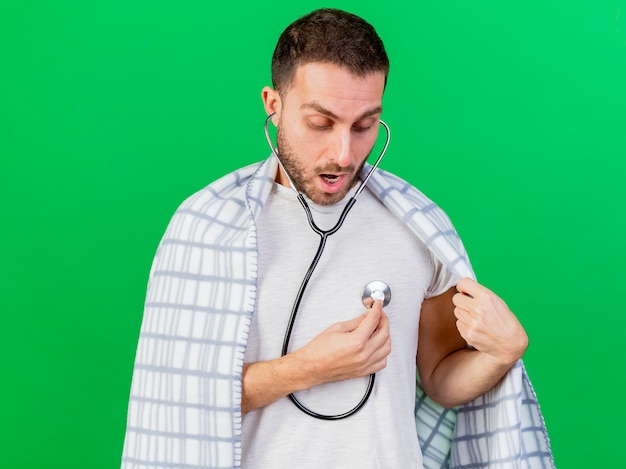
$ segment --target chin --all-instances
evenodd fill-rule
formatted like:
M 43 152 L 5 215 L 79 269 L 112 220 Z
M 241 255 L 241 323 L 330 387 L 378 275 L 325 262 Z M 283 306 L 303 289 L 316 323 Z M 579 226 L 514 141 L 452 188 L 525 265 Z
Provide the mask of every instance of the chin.
M 317 204 L 326 206 L 333 205 L 343 200 L 348 192 L 336 193 L 321 193 L 317 192 L 313 197 L 308 196 L 310 200 Z

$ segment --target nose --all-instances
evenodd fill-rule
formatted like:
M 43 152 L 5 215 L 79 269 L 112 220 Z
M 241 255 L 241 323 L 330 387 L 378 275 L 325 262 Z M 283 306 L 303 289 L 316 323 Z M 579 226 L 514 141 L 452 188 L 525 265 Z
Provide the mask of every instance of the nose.
M 332 149 L 331 158 L 340 166 L 344 168 L 350 166 L 353 162 L 352 144 L 350 132 L 342 132 L 338 135 L 335 136 L 335 143 Z

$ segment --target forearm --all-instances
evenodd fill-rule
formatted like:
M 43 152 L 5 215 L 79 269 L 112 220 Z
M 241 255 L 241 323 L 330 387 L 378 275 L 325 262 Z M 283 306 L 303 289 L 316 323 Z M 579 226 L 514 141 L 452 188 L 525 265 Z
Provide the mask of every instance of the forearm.
M 244 365 L 242 381 L 242 412 L 246 413 L 270 404 L 294 392 L 310 388 L 323 383 L 351 379 L 375 373 L 386 366 L 386 359 L 392 349 L 389 333 L 389 320 L 382 310 L 382 302 L 378 300 L 368 312 L 354 319 L 333 324 L 303 347 L 279 358 Z
M 448 408 L 469 402 L 492 389 L 524 354 L 528 346 L 528 337 L 523 327 L 502 299 L 483 286 L 468 278 L 459 281 L 456 288 L 451 288 L 445 293 L 424 301 L 420 317 L 417 365 L 422 384 L 427 394 L 435 401 Z
M 472 349 L 466 348 L 452 353 L 439 363 L 429 378 L 422 383 L 429 397 L 448 409 L 471 401 L 491 390 L 505 375 L 518 360 L 499 361 L 489 354 Z
M 314 384 L 309 373 L 301 365 L 293 354 L 288 355 L 272 360 L 253 363 L 244 365 L 242 381 L 242 412 L 246 413 L 272 403 L 294 392 L 309 388 Z

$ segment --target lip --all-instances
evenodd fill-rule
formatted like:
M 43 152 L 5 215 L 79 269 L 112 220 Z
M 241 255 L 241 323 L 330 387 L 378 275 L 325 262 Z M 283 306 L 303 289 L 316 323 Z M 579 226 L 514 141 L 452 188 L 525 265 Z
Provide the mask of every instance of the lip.
M 322 190 L 327 193 L 334 194 L 340 192 L 343 188 L 346 182 L 347 178 L 346 174 L 326 173 L 324 174 L 328 175 L 332 174 L 338 178 L 332 184 L 328 181 L 321 175 L 318 176 Z

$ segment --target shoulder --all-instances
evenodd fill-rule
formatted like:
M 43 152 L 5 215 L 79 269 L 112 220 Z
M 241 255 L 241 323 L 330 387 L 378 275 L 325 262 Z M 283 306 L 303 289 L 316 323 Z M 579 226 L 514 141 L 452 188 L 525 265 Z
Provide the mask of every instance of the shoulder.
M 368 182 L 368 186 L 387 208 L 408 226 L 426 245 L 441 262 L 452 272 L 459 277 L 468 276 L 473 276 L 471 266 L 462 242 L 448 216 L 442 209 L 423 193 L 412 185 L 394 174 L 378 169 Z
M 410 183 L 395 174 L 378 168 L 368 183 L 368 186 L 372 191 L 390 210 L 398 215 L 408 212 L 419 211 L 443 213 L 440 207 L 421 191 Z
M 227 233 L 246 232 L 248 228 L 251 213 L 247 200 L 247 192 L 250 181 L 253 177 L 262 163 L 256 163 L 237 170 L 222 177 L 192 195 L 182 202 L 172 217 L 163 238 L 163 242 L 181 241 L 206 242 L 212 243 L 221 236 L 225 236 Z
M 211 209 L 209 207 L 218 206 L 226 203 L 237 204 L 244 204 L 247 185 L 261 164 L 262 163 L 255 163 L 244 167 L 225 175 L 188 197 L 179 207 L 177 212 L 196 211 L 201 213 Z

